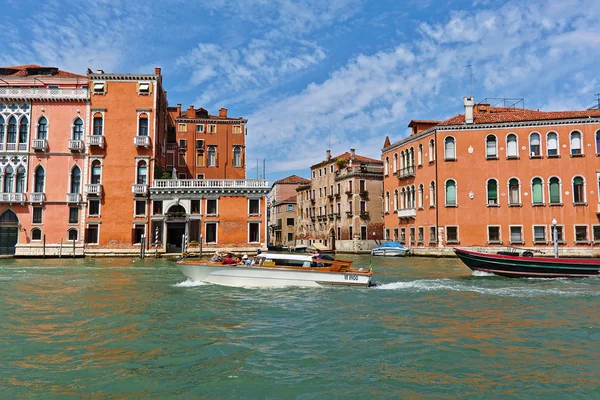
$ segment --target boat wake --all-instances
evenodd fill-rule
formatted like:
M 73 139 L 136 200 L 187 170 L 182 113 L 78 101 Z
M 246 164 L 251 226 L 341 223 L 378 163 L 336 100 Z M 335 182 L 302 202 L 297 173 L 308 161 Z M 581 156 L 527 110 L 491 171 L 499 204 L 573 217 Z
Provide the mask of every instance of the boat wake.
M 176 287 L 190 287 L 205 286 L 210 284 L 203 282 L 190 279 L 187 280 L 173 285 L 171 286 Z
M 472 276 L 479 277 L 494 277 L 498 275 L 496 275 L 488 272 L 480 271 L 474 270 L 476 271 L 472 271 Z

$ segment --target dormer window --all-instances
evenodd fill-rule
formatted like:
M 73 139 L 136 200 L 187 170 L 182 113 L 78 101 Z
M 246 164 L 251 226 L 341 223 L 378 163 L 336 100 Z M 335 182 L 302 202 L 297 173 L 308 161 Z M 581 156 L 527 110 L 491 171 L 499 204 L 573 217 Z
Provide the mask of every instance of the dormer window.
M 105 94 L 105 90 L 106 84 L 102 82 L 98 82 L 93 84 L 93 90 L 94 94 Z
M 150 83 L 140 83 L 138 87 L 138 93 L 143 95 L 144 94 L 150 94 Z

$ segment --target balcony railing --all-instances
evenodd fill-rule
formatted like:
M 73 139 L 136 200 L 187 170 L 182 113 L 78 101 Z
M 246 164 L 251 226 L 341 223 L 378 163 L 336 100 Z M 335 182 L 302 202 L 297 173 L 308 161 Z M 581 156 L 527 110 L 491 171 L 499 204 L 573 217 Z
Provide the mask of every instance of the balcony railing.
M 135 136 L 134 139 L 134 145 L 137 147 L 150 147 L 150 137 L 148 136 Z
M 85 187 L 85 193 L 89 196 L 101 196 L 102 194 L 102 185 L 100 184 L 86 184 Z
M 401 179 L 415 176 L 415 166 L 409 166 L 399 170 L 399 172 L 398 177 Z
M 67 193 L 66 195 L 66 199 L 67 203 L 77 203 L 81 202 L 81 194 L 79 193 Z
M 146 195 L 148 191 L 148 185 L 144 184 L 133 184 L 132 187 L 132 194 L 137 195 Z
M 32 148 L 33 150 L 42 151 L 46 151 L 47 147 L 48 147 L 48 143 L 46 139 L 34 139 L 32 142 Z
M 416 216 L 416 208 L 408 208 L 404 209 L 399 209 L 397 210 L 397 214 L 398 218 L 415 218 Z
M 30 193 L 30 202 L 35 203 L 43 203 L 45 199 L 45 194 L 41 192 L 32 192 L 34 193 Z
M 89 96 L 88 89 L 82 88 L 24 88 L 0 87 L 0 98 L 19 100 L 42 100 L 46 99 L 53 100 L 86 100 Z
M 16 151 L 17 146 L 16 143 L 7 143 L 6 146 L 6 151 Z
M 100 135 L 89 135 L 88 138 L 88 144 L 91 146 L 97 146 L 101 148 L 105 147 L 104 146 L 105 139 L 104 136 Z
M 84 144 L 83 140 L 69 140 L 68 145 L 69 150 L 74 151 L 83 151 L 84 149 Z
M 228 179 L 160 179 L 158 180 L 154 180 L 151 189 L 185 189 L 204 188 L 211 189 L 232 188 L 236 189 L 255 188 L 259 188 L 266 189 L 270 188 L 267 180 L 257 179 L 246 179 L 242 180 Z
M 369 212 L 367 211 L 360 211 L 360 217 L 364 219 L 364 218 L 368 218 L 369 216 Z
M 26 194 L 24 193 L 1 193 L 0 196 L 0 202 L 6 203 L 6 202 L 10 203 L 17 202 L 25 202 L 26 200 Z

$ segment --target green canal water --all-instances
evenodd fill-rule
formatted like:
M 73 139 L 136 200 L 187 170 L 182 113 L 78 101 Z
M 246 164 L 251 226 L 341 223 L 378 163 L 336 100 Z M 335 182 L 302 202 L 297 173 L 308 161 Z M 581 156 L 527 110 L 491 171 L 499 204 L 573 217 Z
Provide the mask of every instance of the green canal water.
M 393 259 L 372 258 L 378 286 L 368 289 L 323 288 L 317 289 L 280 288 L 270 289 L 229 288 L 186 281 L 171 261 L 150 259 L 66 260 L 0 260 L 0 385 L 2 398 L 173 398 L 240 399 L 519 398 L 600 398 L 600 279 L 567 280 L 509 279 L 491 276 L 475 276 L 457 260 L 415 258 Z M 368 266 L 371 256 L 346 256 L 360 266 Z

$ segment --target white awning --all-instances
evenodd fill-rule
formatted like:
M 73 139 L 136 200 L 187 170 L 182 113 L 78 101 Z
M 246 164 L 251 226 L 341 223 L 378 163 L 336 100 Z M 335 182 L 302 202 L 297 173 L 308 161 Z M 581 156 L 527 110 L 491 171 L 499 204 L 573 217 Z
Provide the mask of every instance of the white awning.
M 149 83 L 141 83 L 139 87 L 139 90 L 142 92 L 148 92 L 149 90 Z
M 94 90 L 96 91 L 100 91 L 98 90 L 102 91 L 104 88 L 104 83 L 94 83 Z

